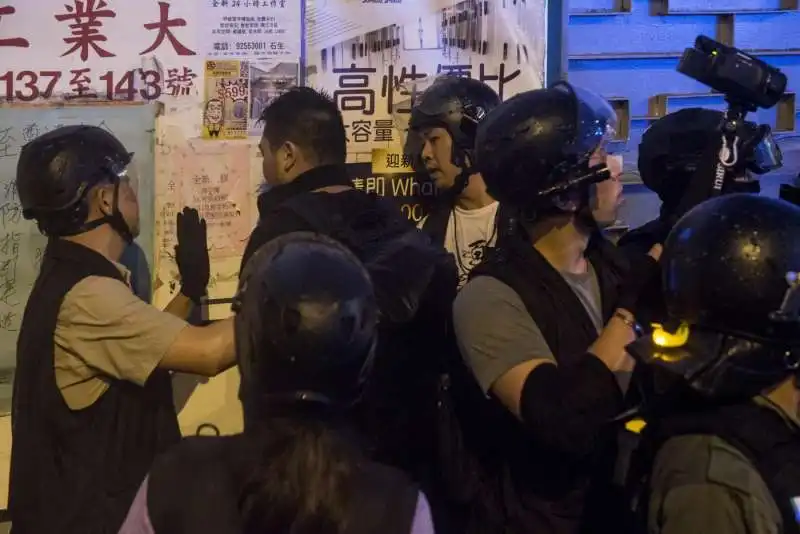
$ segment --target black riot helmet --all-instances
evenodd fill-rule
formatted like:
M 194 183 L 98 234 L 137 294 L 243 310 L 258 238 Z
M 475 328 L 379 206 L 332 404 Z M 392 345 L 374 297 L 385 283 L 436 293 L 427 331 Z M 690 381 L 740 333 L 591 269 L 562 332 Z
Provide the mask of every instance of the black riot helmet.
M 749 398 L 779 383 L 797 371 L 800 360 L 800 242 L 800 208 L 787 202 L 751 194 L 733 194 L 717 197 L 702 203 L 687 213 L 672 230 L 665 243 L 662 255 L 664 297 L 671 323 L 642 338 L 629 347 L 634 356 L 682 378 L 698 392 L 715 399 Z
M 307 232 L 285 234 L 265 244 L 249 260 L 240 276 L 239 289 L 234 300 L 236 353 L 241 376 L 240 396 L 247 417 L 270 412 L 312 408 L 341 409 L 349 407 L 359 399 L 370 370 L 375 346 L 378 311 L 369 275 L 357 258 L 341 244 L 327 237 Z
M 108 223 L 127 241 L 132 241 L 133 236 L 118 208 L 119 187 L 120 181 L 127 178 L 133 156 L 114 135 L 99 127 L 82 125 L 60 127 L 40 136 L 23 146 L 17 164 L 16 186 L 25 219 L 36 219 L 41 232 L 48 236 L 67 236 L 79 234 Z M 86 223 L 89 209 L 87 195 L 91 188 L 103 182 L 115 185 L 112 215 Z
M 436 79 L 430 87 L 417 97 L 415 104 L 412 108 L 409 123 L 410 134 L 407 142 L 406 153 L 417 154 L 421 153 L 421 140 L 416 136 L 417 132 L 426 128 L 444 128 L 451 135 L 453 148 L 452 161 L 455 166 L 461 168 L 462 172 L 456 180 L 452 193 L 458 194 L 466 187 L 469 176 L 475 173 L 473 151 L 477 126 L 489 112 L 500 104 L 500 98 L 494 90 L 483 82 L 469 78 L 446 75 Z
M 503 203 L 533 212 L 553 208 L 576 212 L 586 203 L 590 184 L 611 178 L 605 163 L 590 169 L 590 157 L 614 132 L 616 125 L 616 115 L 609 103 L 597 94 L 560 81 L 548 88 L 520 93 L 500 105 L 479 126 L 476 138 L 475 165 L 485 180 L 489 195 Z
M 712 196 L 716 169 L 722 144 L 723 112 L 704 108 L 686 108 L 667 115 L 654 122 L 644 133 L 639 147 L 638 168 L 643 184 L 656 193 L 662 201 L 662 218 L 672 217 L 673 222 L 694 206 Z M 726 170 L 722 193 L 759 193 L 761 184 L 750 173 L 760 175 L 780 167 L 782 163 L 782 156 L 768 126 L 742 120 L 737 126 L 736 165 Z

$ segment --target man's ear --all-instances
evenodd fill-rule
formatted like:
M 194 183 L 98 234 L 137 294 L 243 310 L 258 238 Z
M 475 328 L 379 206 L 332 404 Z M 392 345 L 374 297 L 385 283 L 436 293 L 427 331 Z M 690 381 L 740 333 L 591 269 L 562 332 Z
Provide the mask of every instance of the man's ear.
M 300 156 L 299 147 L 290 141 L 286 141 L 281 147 L 283 154 L 282 162 L 283 170 L 287 173 L 293 169 L 296 165 Z
M 113 213 L 113 189 L 104 185 L 98 185 L 90 193 L 90 199 L 94 199 L 94 210 L 98 212 L 98 214 L 108 216 Z

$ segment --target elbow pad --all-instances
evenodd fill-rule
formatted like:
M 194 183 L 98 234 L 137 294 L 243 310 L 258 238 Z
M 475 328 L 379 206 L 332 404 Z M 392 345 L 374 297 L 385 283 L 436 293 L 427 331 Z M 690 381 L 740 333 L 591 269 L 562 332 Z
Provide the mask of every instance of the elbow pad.
M 569 367 L 559 367 L 555 365 L 538 365 L 528 376 L 523 387 L 520 403 L 521 418 L 537 441 L 546 447 L 572 457 L 582 458 L 591 454 L 597 446 L 599 438 L 609 426 L 609 421 L 623 410 L 623 396 L 613 373 L 595 356 L 587 354 L 576 364 Z

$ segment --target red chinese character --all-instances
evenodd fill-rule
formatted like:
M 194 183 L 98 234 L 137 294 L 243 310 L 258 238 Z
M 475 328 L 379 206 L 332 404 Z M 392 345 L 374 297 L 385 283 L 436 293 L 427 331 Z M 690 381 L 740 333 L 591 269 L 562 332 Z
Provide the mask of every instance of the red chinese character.
M 160 10 L 160 18 L 159 22 L 145 24 L 144 27 L 149 30 L 153 30 L 158 29 L 158 36 L 152 45 L 146 50 L 140 53 L 140 55 L 146 54 L 155 50 L 162 44 L 165 38 L 169 40 L 177 54 L 183 56 L 197 55 L 195 52 L 187 48 L 176 39 L 170 28 L 187 26 L 184 18 L 169 19 L 169 11 L 170 5 L 166 2 L 159 2 Z
M 184 66 L 181 73 L 178 68 L 168 69 L 168 77 L 165 81 L 167 89 L 173 97 L 181 95 L 186 96 L 190 94 L 191 89 L 193 86 L 193 79 L 198 76 L 192 72 L 192 70 Z
M 73 45 L 71 49 L 65 52 L 61 57 L 68 55 L 80 49 L 80 57 L 84 62 L 88 60 L 90 46 L 101 58 L 114 57 L 115 55 L 100 47 L 97 42 L 107 42 L 107 37 L 99 32 L 103 24 L 102 18 L 115 18 L 116 14 L 112 9 L 106 9 L 107 3 L 103 0 L 74 0 L 74 7 L 65 4 L 67 13 L 54 16 L 59 23 L 70 19 L 74 22 L 68 26 L 72 31 L 72 37 L 63 38 L 65 43 Z
M 4 46 L 9 47 L 21 47 L 26 48 L 30 47 L 30 43 L 26 39 L 22 38 L 7 38 L 5 39 L 0 39 L 0 47 Z M 0 19 L 5 15 L 11 15 L 15 13 L 15 8 L 12 6 L 0 6 Z
M 91 80 L 87 74 L 90 72 L 90 68 L 83 68 L 81 69 L 75 69 L 71 70 L 72 78 L 69 83 L 74 94 L 66 95 L 66 99 L 79 98 L 96 98 L 97 94 L 90 88 Z

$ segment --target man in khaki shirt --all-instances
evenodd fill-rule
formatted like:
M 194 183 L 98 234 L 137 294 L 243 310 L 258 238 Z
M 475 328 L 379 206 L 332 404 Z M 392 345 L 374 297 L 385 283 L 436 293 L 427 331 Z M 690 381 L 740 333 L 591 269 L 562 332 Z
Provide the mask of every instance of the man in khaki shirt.
M 17 189 L 25 218 L 36 220 L 39 228 L 49 239 L 42 266 L 27 303 L 18 341 L 12 417 L 13 431 L 10 506 L 15 533 L 101 534 L 117 531 L 154 457 L 180 439 L 172 397 L 170 370 L 212 376 L 235 364 L 232 319 L 199 328 L 185 323 L 192 306 L 204 296 L 210 275 L 205 223 L 195 210 L 185 209 L 178 217 L 176 260 L 181 278 L 181 291 L 163 312 L 136 297 L 130 285 L 130 273 L 118 263 L 124 250 L 140 232 L 133 155 L 107 131 L 91 126 L 66 126 L 47 133 L 23 147 L 17 169 Z
M 662 256 L 665 303 L 675 329 L 657 328 L 653 335 L 639 339 L 627 348 L 652 378 L 647 406 L 654 407 L 645 429 L 641 460 L 652 456 L 648 484 L 639 502 L 647 507 L 639 531 L 654 534 L 711 533 L 738 534 L 799 534 L 798 507 L 800 500 L 800 280 L 800 208 L 780 200 L 748 194 L 718 196 L 693 208 L 675 225 L 665 243 Z
M 134 294 L 130 287 L 130 273 L 123 264 L 114 263 L 125 279 L 125 284 L 115 279 L 98 276 L 87 277 L 74 286 L 65 297 L 60 308 L 55 333 L 54 365 L 56 382 L 68 406 L 74 410 L 84 409 L 97 401 L 108 388 L 109 379 L 126 380 L 142 386 L 167 353 L 173 343 L 188 325 L 186 319 L 191 308 L 185 297 L 179 295 L 173 305 L 162 311 L 143 301 Z
M 767 485 L 747 453 L 719 436 L 706 434 L 689 434 L 671 438 L 661 447 L 655 460 L 651 477 L 648 509 L 647 532 L 651 534 L 681 534 L 693 532 L 716 532 L 728 534 L 779 534 L 784 532 L 781 513 Z M 758 396 L 752 402 L 764 411 L 763 417 L 779 420 L 791 434 L 800 439 L 800 426 L 797 419 L 767 397 Z

